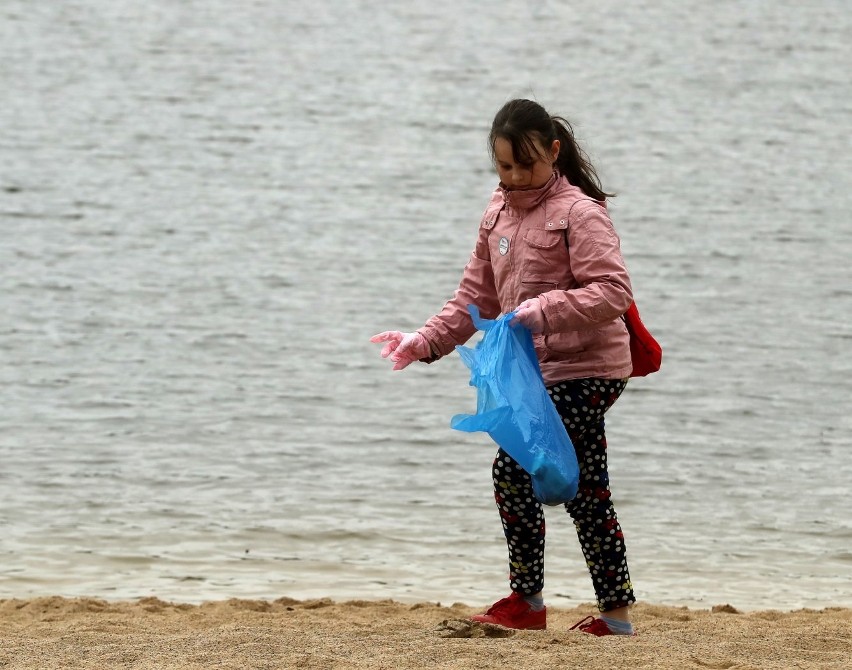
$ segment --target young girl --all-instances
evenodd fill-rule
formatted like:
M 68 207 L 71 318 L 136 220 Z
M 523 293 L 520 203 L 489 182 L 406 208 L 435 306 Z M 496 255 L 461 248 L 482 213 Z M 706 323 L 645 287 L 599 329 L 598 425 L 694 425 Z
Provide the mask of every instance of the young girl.
M 624 538 L 610 499 L 604 415 L 622 393 L 632 369 L 628 333 L 621 317 L 633 302 L 630 281 L 605 204 L 606 197 L 593 166 L 575 141 L 570 124 L 530 100 L 510 100 L 495 116 L 489 137 L 490 150 L 500 181 L 483 215 L 476 245 L 453 298 L 417 332 L 387 331 L 373 336 L 370 341 L 386 343 L 381 353 L 399 371 L 415 361 L 433 362 L 469 339 L 476 331 L 466 306 L 476 304 L 486 319 L 517 309 L 515 320 L 531 330 L 545 385 L 574 445 L 581 471 L 577 498 L 565 505 L 574 522 L 603 616 L 586 618 L 574 627 L 596 635 L 633 634 L 628 608 L 635 600 L 626 563 Z M 542 507 L 533 495 L 530 476 L 501 448 L 493 464 L 494 493 L 509 549 L 511 594 L 472 619 L 518 629 L 546 629 L 546 610 L 543 600 L 545 526 Z

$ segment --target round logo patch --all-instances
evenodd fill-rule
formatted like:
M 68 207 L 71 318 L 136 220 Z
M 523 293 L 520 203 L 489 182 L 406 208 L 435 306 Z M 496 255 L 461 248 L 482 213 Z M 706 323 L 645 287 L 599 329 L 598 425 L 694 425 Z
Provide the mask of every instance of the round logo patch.
M 499 242 L 499 251 L 500 255 L 506 255 L 509 249 L 509 240 L 506 236 L 502 236 Z

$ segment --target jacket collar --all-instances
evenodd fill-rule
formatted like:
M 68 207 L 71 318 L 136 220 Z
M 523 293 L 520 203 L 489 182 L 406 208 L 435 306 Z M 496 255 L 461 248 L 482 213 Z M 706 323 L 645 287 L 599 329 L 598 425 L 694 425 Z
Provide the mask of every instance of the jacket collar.
M 558 173 L 555 170 L 546 184 L 536 189 L 524 190 L 508 190 L 502 182 L 498 185 L 503 196 L 504 202 L 511 207 L 523 210 L 533 208 L 542 202 L 555 188 L 559 179 Z

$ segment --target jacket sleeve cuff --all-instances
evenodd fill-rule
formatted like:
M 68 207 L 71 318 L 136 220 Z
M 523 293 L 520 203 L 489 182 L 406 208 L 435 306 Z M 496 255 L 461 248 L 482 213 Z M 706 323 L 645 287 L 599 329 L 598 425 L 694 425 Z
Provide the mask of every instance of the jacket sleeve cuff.
M 549 334 L 551 331 L 550 325 L 547 316 L 547 301 L 543 294 L 541 294 L 536 297 L 540 305 L 543 323 L 543 327 L 542 334 Z
M 453 343 L 448 347 L 445 345 L 442 346 L 442 342 L 439 332 L 433 327 L 428 325 L 421 328 L 417 331 L 424 337 L 429 344 L 431 356 L 419 359 L 426 363 L 431 363 L 438 360 L 455 349 Z

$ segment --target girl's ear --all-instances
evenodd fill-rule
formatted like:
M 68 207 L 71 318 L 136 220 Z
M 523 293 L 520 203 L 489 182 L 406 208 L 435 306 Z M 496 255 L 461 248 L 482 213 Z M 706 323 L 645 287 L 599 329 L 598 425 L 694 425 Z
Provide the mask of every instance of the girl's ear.
M 553 163 L 557 160 L 560 148 L 560 141 L 557 139 L 555 139 L 552 144 L 550 150 Z

